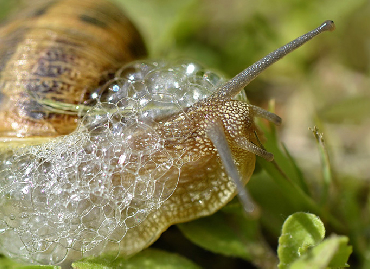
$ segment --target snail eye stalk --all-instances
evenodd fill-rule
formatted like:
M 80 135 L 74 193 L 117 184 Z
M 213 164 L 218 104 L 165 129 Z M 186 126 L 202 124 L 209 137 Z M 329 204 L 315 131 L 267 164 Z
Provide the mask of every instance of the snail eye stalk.
M 254 205 L 250 196 L 245 188 L 240 176 L 237 168 L 234 162 L 232 154 L 226 138 L 224 128 L 221 122 L 218 121 L 211 123 L 207 126 L 206 133 L 209 138 L 213 144 L 216 148 L 221 160 L 225 170 L 236 186 L 238 192 L 238 196 L 242 204 L 245 211 L 248 212 L 252 212 L 254 209 Z

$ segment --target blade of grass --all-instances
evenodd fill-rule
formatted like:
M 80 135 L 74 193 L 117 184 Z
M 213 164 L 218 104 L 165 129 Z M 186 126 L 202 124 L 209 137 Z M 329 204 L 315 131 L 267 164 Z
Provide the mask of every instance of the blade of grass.
M 318 128 L 315 125 L 313 128 L 309 128 L 312 132 L 317 142 L 320 154 L 322 172 L 323 174 L 323 186 L 321 195 L 320 204 L 322 206 L 326 204 L 328 199 L 329 188 L 331 185 L 333 181 L 332 171 L 328 152 L 326 148 L 323 133 L 320 133 Z

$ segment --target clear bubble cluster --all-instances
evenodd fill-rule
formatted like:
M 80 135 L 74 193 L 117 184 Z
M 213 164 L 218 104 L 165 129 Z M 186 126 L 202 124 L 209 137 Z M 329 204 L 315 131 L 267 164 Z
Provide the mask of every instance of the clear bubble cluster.
M 179 111 L 210 95 L 223 80 L 216 74 L 205 70 L 197 64 L 186 62 L 177 63 L 170 65 L 164 62 L 143 61 L 131 63 L 117 72 L 116 77 L 103 87 L 92 93 L 90 103 L 96 103 L 83 117 L 76 131 L 66 136 L 62 136 L 43 144 L 19 148 L 1 152 L 0 157 L 0 252 L 21 261 L 44 264 L 57 264 L 90 255 L 98 255 L 106 250 L 119 249 L 119 245 L 124 241 L 127 230 L 139 225 L 149 213 L 157 209 L 171 194 L 176 187 L 178 177 L 166 177 L 165 173 L 171 168 L 174 160 L 169 157 L 159 163 L 151 156 L 160 154 L 164 155 L 163 140 L 153 129 L 158 120 Z M 140 142 L 135 139 L 136 133 L 145 134 Z

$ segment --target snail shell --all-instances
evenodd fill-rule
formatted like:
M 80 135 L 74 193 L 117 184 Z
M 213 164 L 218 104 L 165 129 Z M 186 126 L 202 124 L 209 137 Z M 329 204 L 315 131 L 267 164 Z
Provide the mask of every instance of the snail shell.
M 73 133 L 34 145 L 12 146 L 0 152 L 0 222 L 3 232 L 0 236 L 0 247 L 2 252 L 18 260 L 34 263 L 67 265 L 72 261 L 84 256 L 97 255 L 103 252 L 113 252 L 119 255 L 132 255 L 153 243 L 166 228 L 175 223 L 186 221 L 213 213 L 233 198 L 238 191 L 245 208 L 249 210 L 251 205 L 243 186 L 249 179 L 254 169 L 256 154 L 272 161 L 272 155 L 259 147 L 254 117 L 259 116 L 278 124 L 281 119 L 274 114 L 236 99 L 241 90 L 265 68 L 322 31 L 332 29 L 332 23 L 327 22 L 319 28 L 282 48 L 283 53 L 274 52 L 242 72 L 228 82 L 192 63 L 180 63 L 170 64 L 156 61 L 134 62 L 125 66 L 96 94 L 95 105 L 88 110 Z
M 121 11 L 111 2 L 103 0 L 83 0 L 79 1 L 67 0 L 60 1 L 54 0 L 47 1 L 37 0 L 32 2 L 32 6 L 9 19 L 0 29 L 0 87 L 1 91 L 0 106 L 0 136 L 55 136 L 69 133 L 75 129 L 77 125 L 76 113 L 67 113 L 66 109 L 59 108 L 57 104 L 64 104 L 77 105 L 89 98 L 90 92 L 105 82 L 109 73 L 113 73 L 125 63 L 147 55 L 141 36 L 133 25 Z

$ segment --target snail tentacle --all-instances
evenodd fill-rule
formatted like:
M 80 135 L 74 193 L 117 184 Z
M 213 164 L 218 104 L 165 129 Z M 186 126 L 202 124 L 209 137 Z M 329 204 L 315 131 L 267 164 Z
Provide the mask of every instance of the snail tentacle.
M 258 117 L 263 118 L 268 120 L 276 125 L 280 125 L 282 121 L 282 119 L 274 113 L 268 111 L 256 106 L 250 105 L 249 106 L 253 111 L 255 116 Z
M 236 137 L 235 140 L 238 146 L 254 154 L 263 158 L 268 161 L 273 161 L 274 157 L 273 154 L 259 147 L 251 142 L 245 137 Z
M 238 93 L 268 67 L 274 63 L 281 59 L 286 55 L 298 48 L 316 36 L 323 32 L 328 31 L 333 31 L 335 28 L 334 22 L 330 20 L 327 20 L 318 27 L 311 31 L 301 36 L 290 42 L 270 53 L 241 72 L 234 77 L 219 88 L 213 95 L 214 98 L 220 98 L 229 99 L 233 97 Z
M 220 121 L 215 121 L 207 126 L 206 133 L 208 137 L 216 148 L 217 150 L 225 170 L 230 178 L 232 179 L 238 191 L 238 196 L 242 204 L 245 211 L 248 212 L 253 212 L 254 208 L 254 205 L 247 191 L 244 187 L 236 165 L 235 165 L 231 150 L 228 144 L 224 129 Z

